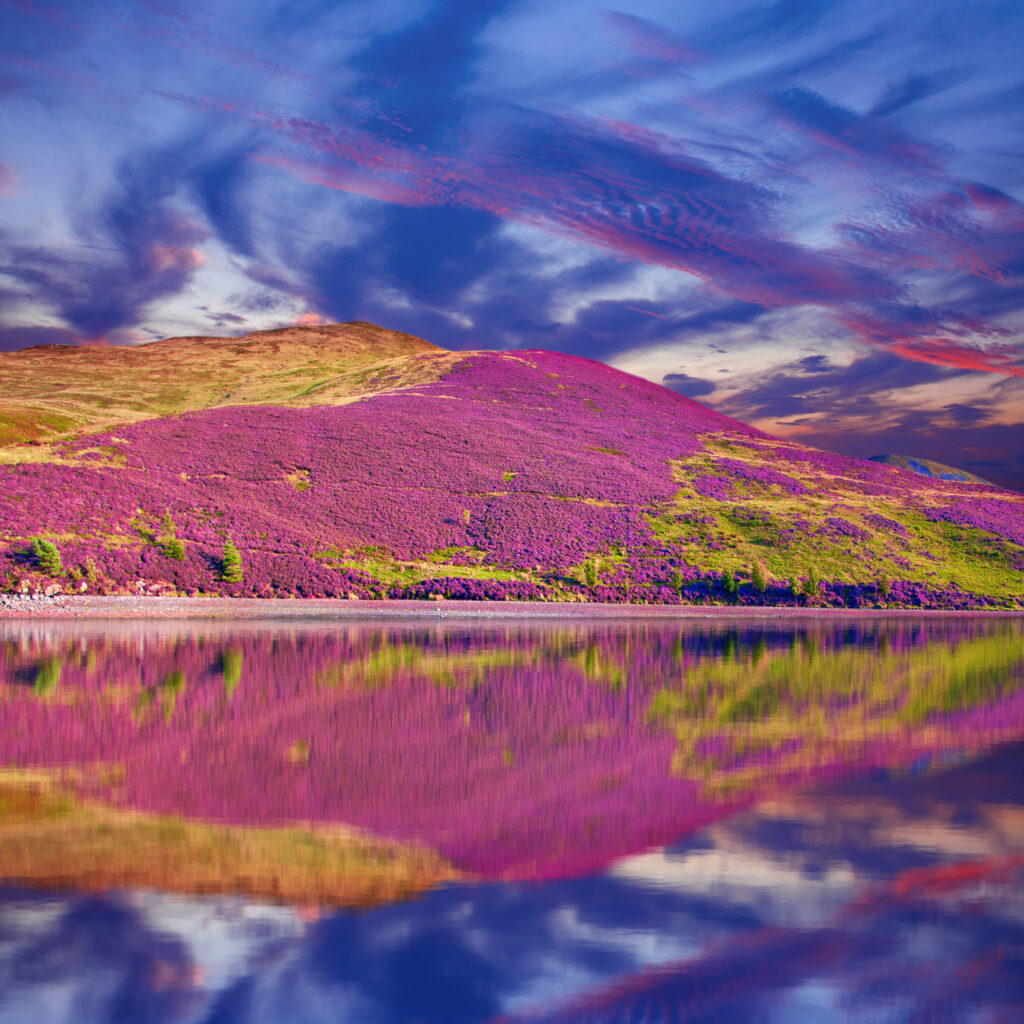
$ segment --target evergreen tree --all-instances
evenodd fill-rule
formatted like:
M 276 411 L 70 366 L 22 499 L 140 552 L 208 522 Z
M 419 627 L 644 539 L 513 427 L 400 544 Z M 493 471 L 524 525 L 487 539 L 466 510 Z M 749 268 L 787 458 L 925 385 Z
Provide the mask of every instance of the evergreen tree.
M 812 566 L 808 571 L 807 576 L 803 583 L 803 593 L 810 599 L 817 597 L 820 592 L 820 581 L 814 568 Z
M 163 549 L 166 556 L 172 559 L 179 561 L 184 560 L 185 554 L 185 550 L 183 542 L 176 537 L 172 537 L 163 542 Z
M 31 552 L 41 570 L 51 576 L 59 576 L 63 574 L 63 570 L 59 548 L 51 541 L 35 537 L 31 542 Z
M 756 592 L 760 595 L 764 595 L 767 589 L 768 583 L 765 567 L 759 562 L 755 562 L 753 567 L 752 580 L 753 586 Z
M 234 544 L 230 536 L 228 536 L 223 547 L 221 563 L 221 579 L 228 583 L 238 583 L 244 580 L 244 572 L 240 552 Z
M 722 580 L 723 586 L 730 598 L 736 597 L 738 589 L 738 584 L 733 569 L 727 568 L 723 571 Z

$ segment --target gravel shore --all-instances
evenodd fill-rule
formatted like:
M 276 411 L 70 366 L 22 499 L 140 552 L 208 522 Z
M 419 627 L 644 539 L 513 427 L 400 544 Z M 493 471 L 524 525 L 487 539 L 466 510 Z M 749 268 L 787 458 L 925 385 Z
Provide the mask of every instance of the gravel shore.
M 0 594 L 0 618 L 205 619 L 235 620 L 324 619 L 352 620 L 407 619 L 524 619 L 582 619 L 704 619 L 713 618 L 778 619 L 816 617 L 914 616 L 1021 615 L 1021 612 L 978 611 L 864 610 L 808 608 L 604 604 L 557 602 L 417 601 L 369 601 L 330 599 L 281 599 L 192 597 L 55 595 L 28 595 Z

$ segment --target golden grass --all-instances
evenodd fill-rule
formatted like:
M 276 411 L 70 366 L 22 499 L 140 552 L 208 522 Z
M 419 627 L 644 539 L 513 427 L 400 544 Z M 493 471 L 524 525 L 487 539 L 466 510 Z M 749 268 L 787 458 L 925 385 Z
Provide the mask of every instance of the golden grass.
M 156 417 L 209 408 L 257 404 L 269 404 L 301 407 L 352 402 L 367 396 L 420 386 L 437 380 L 465 355 L 450 353 L 416 337 L 362 322 L 257 332 L 240 338 L 186 337 L 135 347 L 40 347 L 0 355 L 0 463 L 59 460 L 47 441 Z
M 0 878 L 37 887 L 99 889 L 147 887 L 188 894 L 232 894 L 296 905 L 368 907 L 409 897 L 460 875 L 447 861 L 429 849 L 380 839 L 343 826 L 310 825 L 258 828 L 221 825 L 121 810 L 82 800 L 50 773 L 0 772 Z

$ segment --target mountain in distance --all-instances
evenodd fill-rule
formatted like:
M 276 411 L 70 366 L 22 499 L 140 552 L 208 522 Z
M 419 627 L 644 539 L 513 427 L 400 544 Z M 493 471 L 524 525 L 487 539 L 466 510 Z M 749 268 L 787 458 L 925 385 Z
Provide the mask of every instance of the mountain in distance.
M 869 457 L 869 461 L 876 462 L 915 472 L 923 476 L 945 480 L 986 484 L 991 483 L 981 477 L 958 468 L 952 467 L 932 460 L 897 454 L 880 454 Z
M 879 463 L 834 455 L 771 437 L 672 391 L 591 360 L 545 351 L 451 352 L 369 323 L 262 331 L 239 338 L 180 338 L 136 348 L 43 346 L 0 357 L 0 589 L 104 593 L 167 593 L 278 597 L 446 598 L 925 607 L 1021 607 L 1024 602 L 1024 496 L 984 484 L 936 479 Z

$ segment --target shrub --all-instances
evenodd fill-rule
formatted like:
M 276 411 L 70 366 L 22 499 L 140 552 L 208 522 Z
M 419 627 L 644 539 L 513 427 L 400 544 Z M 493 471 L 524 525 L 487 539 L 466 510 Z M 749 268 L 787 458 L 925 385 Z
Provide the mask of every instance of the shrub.
M 165 555 L 169 558 L 179 561 L 183 561 L 185 557 L 185 550 L 183 542 L 175 536 L 163 542 L 163 550 Z
M 738 590 L 738 585 L 736 577 L 732 569 L 727 568 L 723 571 L 722 580 L 723 586 L 726 592 L 730 597 L 734 597 Z
M 820 592 L 820 581 L 814 568 L 813 567 L 808 570 L 807 575 L 803 582 L 802 591 L 805 596 L 812 599 L 818 596 Z
M 221 579 L 228 583 L 241 583 L 245 577 L 240 552 L 234 544 L 230 536 L 228 536 L 223 546 L 221 562 Z
M 584 573 L 585 581 L 588 587 L 593 588 L 597 586 L 599 582 L 600 566 L 597 559 L 588 559 L 584 564 Z
M 672 588 L 681 596 L 683 588 L 685 584 L 685 579 L 681 570 L 677 569 L 673 572 L 672 581 Z
M 880 575 L 878 582 L 878 590 L 880 595 L 884 598 L 888 598 L 891 591 L 891 582 L 887 574 L 884 573 Z
M 753 568 L 752 579 L 753 587 L 758 594 L 762 595 L 766 592 L 768 583 L 765 567 L 759 562 L 755 562 Z
M 63 574 L 63 569 L 59 550 L 56 545 L 51 541 L 36 537 L 31 540 L 31 552 L 41 570 L 50 576 L 59 576 Z

